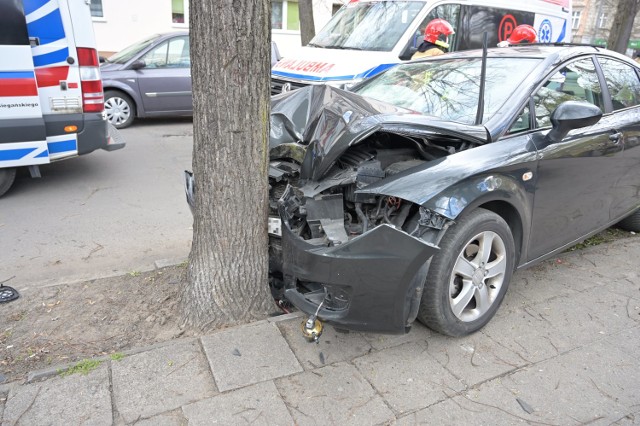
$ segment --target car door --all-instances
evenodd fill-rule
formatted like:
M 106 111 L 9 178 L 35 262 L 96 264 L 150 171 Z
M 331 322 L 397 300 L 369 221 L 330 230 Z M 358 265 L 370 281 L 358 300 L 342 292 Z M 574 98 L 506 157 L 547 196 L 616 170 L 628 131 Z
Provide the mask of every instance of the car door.
M 140 93 L 145 110 L 148 115 L 168 113 L 187 113 L 192 111 L 191 73 L 190 68 L 189 41 L 188 36 L 178 36 L 169 39 L 159 44 L 143 55 L 140 59 L 145 65 L 136 71 Z
M 550 116 L 557 106 L 566 101 L 587 101 L 605 110 L 605 104 L 599 77 L 592 58 L 588 57 L 561 65 L 534 94 L 535 124 L 541 130 L 534 139 L 539 151 L 537 176 L 528 260 L 533 260 L 586 235 L 592 231 L 609 224 L 609 211 L 613 201 L 611 190 L 617 179 L 619 162 L 623 149 L 619 139 L 615 137 L 615 118 L 610 113 L 593 126 L 572 130 L 561 142 L 549 143 L 545 140 L 546 130 L 551 128 Z
M 610 217 L 612 221 L 622 218 L 640 205 L 640 82 L 639 71 L 636 67 L 615 59 L 599 56 L 598 60 L 603 73 L 608 93 L 611 100 L 613 128 L 615 132 L 611 137 L 618 138 L 624 149 L 624 155 L 622 155 L 618 164 L 618 178 L 612 191 L 614 197 L 610 211 Z

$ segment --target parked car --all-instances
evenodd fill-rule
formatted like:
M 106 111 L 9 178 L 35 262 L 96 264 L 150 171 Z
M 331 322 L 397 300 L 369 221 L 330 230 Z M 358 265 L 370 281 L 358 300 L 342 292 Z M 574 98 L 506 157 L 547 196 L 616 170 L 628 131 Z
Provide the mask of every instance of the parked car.
M 101 69 L 105 95 L 105 109 L 109 121 L 117 128 L 123 128 L 131 125 L 135 118 L 169 116 L 189 116 L 193 114 L 190 59 L 189 34 L 185 31 L 152 35 L 124 49 L 102 62 Z M 272 42 L 272 64 L 280 58 L 277 46 Z
M 460 52 L 399 65 L 347 91 L 324 85 L 310 86 L 272 98 L 269 184 L 270 282 L 275 298 L 290 302 L 305 313 L 347 329 L 395 333 L 407 332 L 415 318 L 439 333 L 455 336 L 471 334 L 487 324 L 500 306 L 515 270 L 533 265 L 614 224 L 640 232 L 640 67 L 622 55 L 595 47 L 530 45 L 477 51 Z M 188 199 L 193 208 L 193 177 L 187 174 Z

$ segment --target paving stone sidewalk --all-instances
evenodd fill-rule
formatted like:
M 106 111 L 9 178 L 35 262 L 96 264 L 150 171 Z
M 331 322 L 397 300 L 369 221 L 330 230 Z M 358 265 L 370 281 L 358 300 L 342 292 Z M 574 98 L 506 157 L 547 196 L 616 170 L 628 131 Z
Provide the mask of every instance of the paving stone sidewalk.
M 300 333 L 301 316 L 292 314 L 217 332 L 200 338 L 182 339 L 130 352 L 122 360 L 106 360 L 88 375 L 48 376 L 46 371 L 30 375 L 31 382 L 0 387 L 0 417 L 2 425 L 193 425 L 280 424 L 284 425 L 331 424 L 343 425 L 400 424 L 570 424 L 621 425 L 640 424 L 640 267 L 640 238 L 631 238 L 573 253 L 516 274 L 501 309 L 491 323 L 480 332 L 464 338 L 448 338 L 431 332 L 417 323 L 408 335 L 400 336 L 339 332 L 328 326 L 318 345 L 305 342 Z

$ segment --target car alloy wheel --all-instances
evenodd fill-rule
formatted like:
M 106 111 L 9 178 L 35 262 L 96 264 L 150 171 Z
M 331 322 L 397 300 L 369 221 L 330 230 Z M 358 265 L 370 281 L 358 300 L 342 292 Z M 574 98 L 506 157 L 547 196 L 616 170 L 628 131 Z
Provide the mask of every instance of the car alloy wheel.
M 417 319 L 430 328 L 445 335 L 460 336 L 471 334 L 486 325 L 495 314 L 501 303 L 507 290 L 516 263 L 515 246 L 511 230 L 505 220 L 494 212 L 479 208 L 457 218 L 456 223 L 448 229 L 439 244 L 441 251 L 431 259 Z
M 453 314 L 460 320 L 464 322 L 474 321 L 487 313 L 497 298 L 504 282 L 506 266 L 506 251 L 504 242 L 496 232 L 486 231 L 478 234 L 469 241 L 459 255 L 450 278 L 450 303 Z

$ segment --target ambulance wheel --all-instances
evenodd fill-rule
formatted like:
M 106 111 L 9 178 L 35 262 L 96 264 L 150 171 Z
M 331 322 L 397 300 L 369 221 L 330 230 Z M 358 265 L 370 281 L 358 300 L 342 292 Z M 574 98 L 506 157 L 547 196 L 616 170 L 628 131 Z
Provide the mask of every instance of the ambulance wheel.
M 0 197 L 2 196 L 10 189 L 14 182 L 16 175 L 16 168 L 0 168 Z
M 119 91 L 110 90 L 105 92 L 105 101 L 104 105 L 108 120 L 114 127 L 121 129 L 131 125 L 135 117 L 135 105 L 132 99 L 124 93 Z

